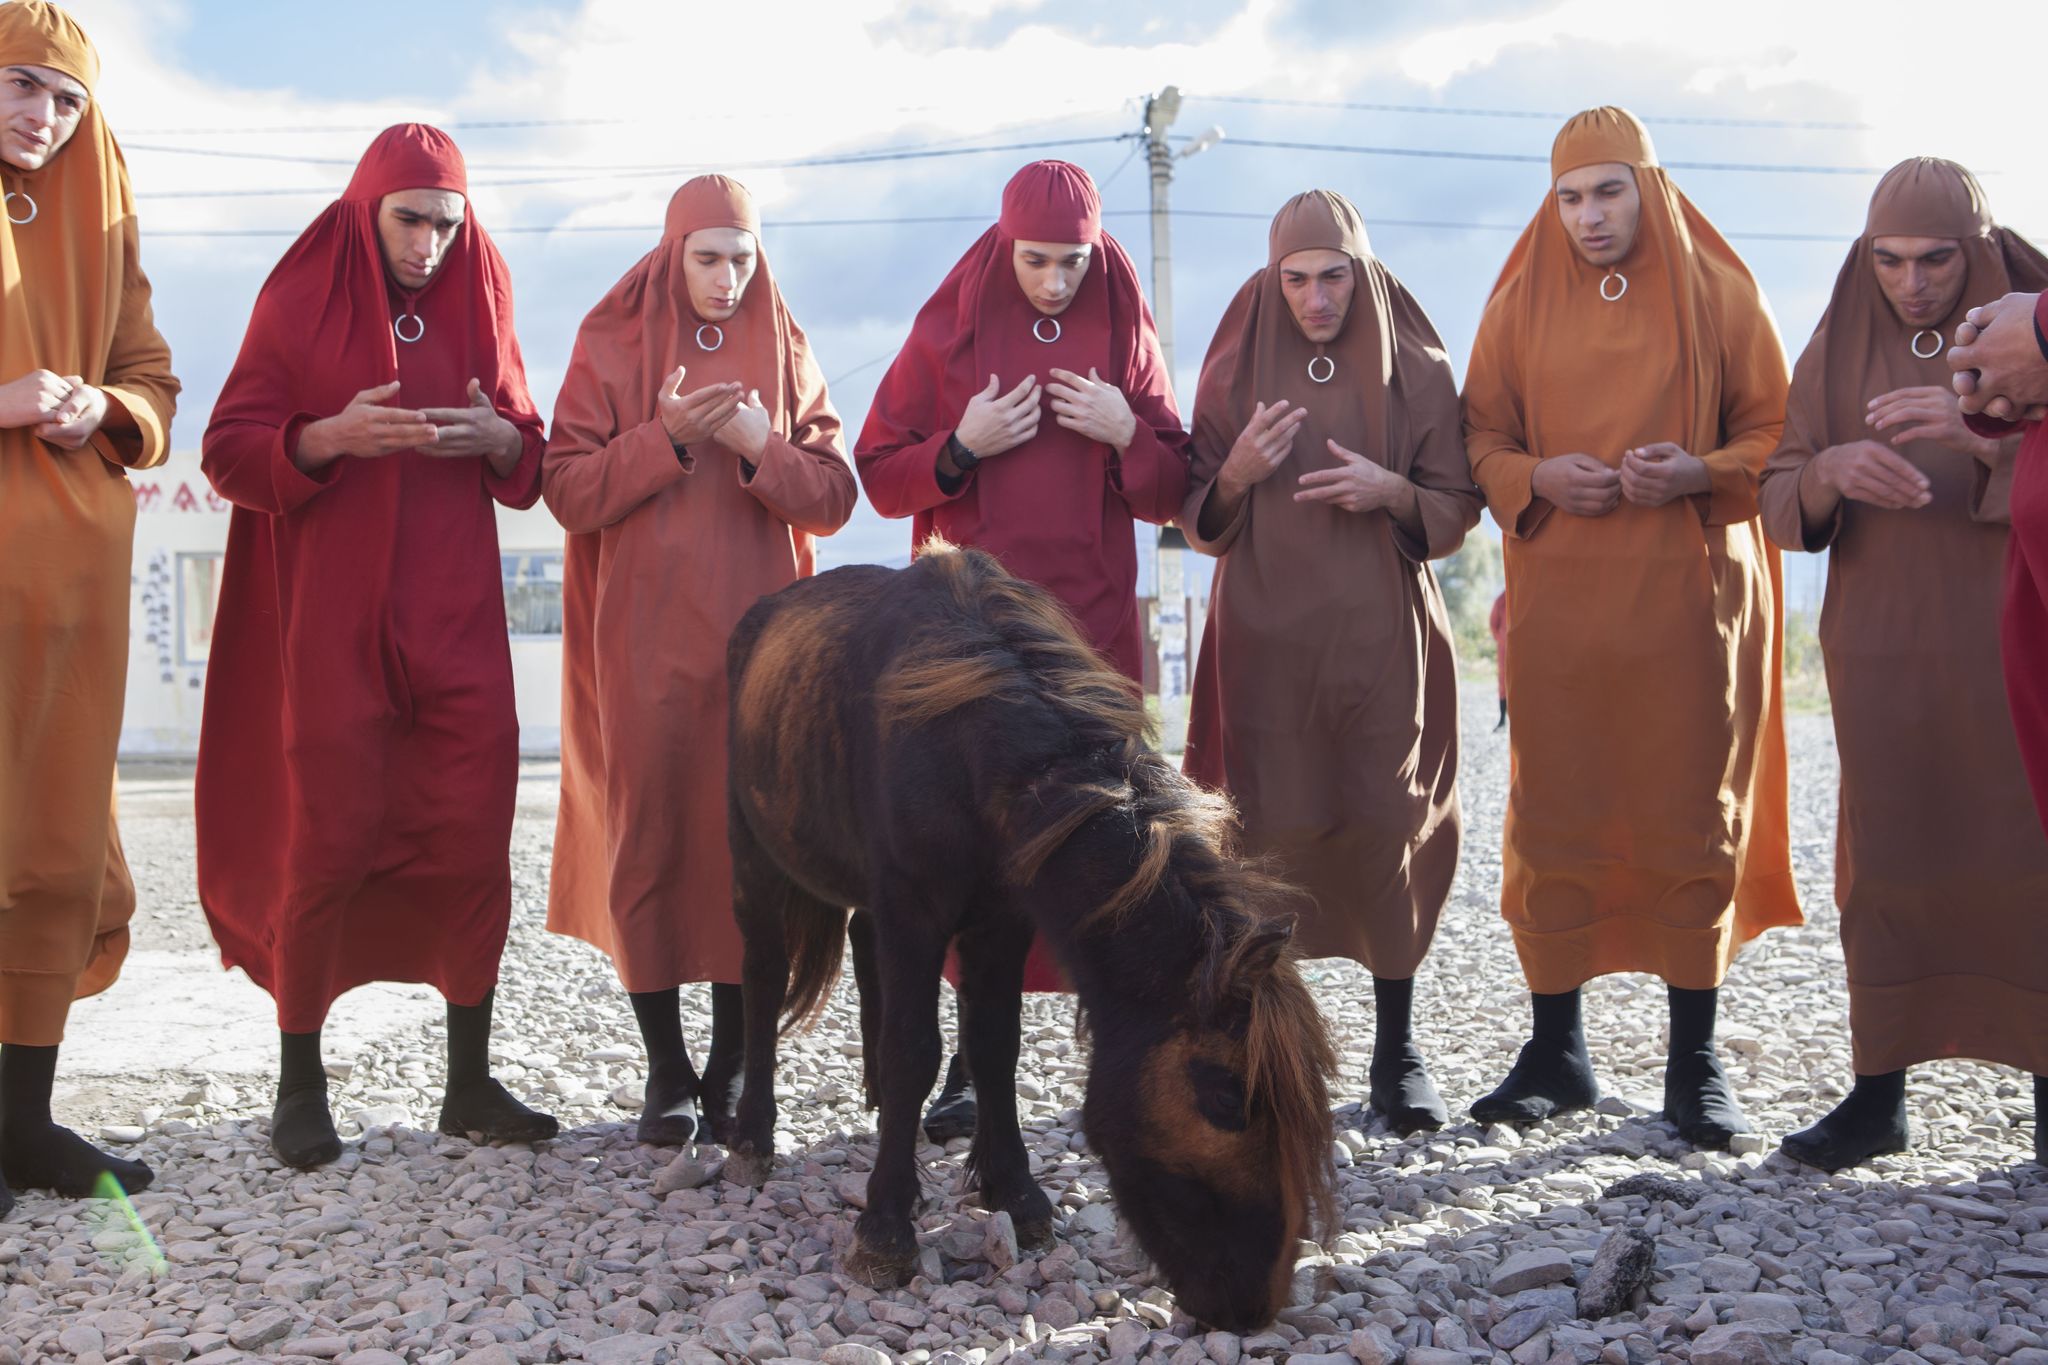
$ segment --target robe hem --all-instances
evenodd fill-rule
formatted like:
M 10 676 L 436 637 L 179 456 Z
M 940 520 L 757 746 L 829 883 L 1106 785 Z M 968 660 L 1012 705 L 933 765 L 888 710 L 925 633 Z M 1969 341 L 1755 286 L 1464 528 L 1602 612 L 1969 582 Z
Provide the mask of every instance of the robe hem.
M 1881 986 L 1848 982 L 1854 1072 L 1860 1075 L 1879 1075 L 1935 1060 L 1965 1059 L 2015 1067 L 2034 1075 L 2048 1075 L 2048 1033 L 2035 1024 L 2048 1015 L 2048 993 L 1982 973 L 1944 973 Z

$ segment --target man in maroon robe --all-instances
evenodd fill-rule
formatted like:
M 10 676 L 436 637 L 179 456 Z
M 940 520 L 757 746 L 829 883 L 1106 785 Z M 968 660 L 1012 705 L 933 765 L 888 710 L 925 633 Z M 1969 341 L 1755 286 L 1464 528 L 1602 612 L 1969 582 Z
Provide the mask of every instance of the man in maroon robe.
M 203 442 L 203 469 L 234 509 L 208 671 L 196 789 L 199 893 L 227 967 L 239 966 L 277 999 L 283 1061 L 271 1145 L 287 1165 L 311 1168 L 340 1155 L 320 1055 L 320 1030 L 334 998 L 370 980 L 429 982 L 447 998 L 449 1066 L 440 1130 L 505 1142 L 553 1137 L 556 1120 L 520 1105 L 488 1072 L 492 999 L 511 906 L 509 845 L 517 781 L 517 728 L 494 503 L 528 508 L 539 498 L 543 436 L 513 332 L 509 272 L 468 209 L 465 164 L 445 132 L 407 123 L 378 136 L 342 196 L 307 229 L 266 282 Z
M 1135 523 L 1166 524 L 1187 494 L 1189 447 L 1133 263 L 1115 239 L 1102 230 L 1099 193 L 1084 169 L 1044 160 L 1020 169 L 1004 190 L 1000 220 L 977 240 L 919 312 L 909 339 L 879 387 L 854 455 L 860 478 L 873 505 L 884 517 L 913 517 L 913 547 L 934 535 L 991 553 L 1012 572 L 1050 590 L 1067 606 L 1092 644 L 1136 684 L 1142 671 Z M 974 1104 L 962 1058 L 956 1054 L 925 1128 L 935 1142 L 973 1132 Z M 1023 980 L 1026 990 L 1058 990 L 1060 980 L 1049 956 L 1035 946 Z

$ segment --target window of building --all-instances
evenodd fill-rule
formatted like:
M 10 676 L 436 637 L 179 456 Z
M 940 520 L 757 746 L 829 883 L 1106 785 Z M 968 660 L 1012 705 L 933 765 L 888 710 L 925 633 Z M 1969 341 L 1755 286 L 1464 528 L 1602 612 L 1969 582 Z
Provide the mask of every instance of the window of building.
M 219 597 L 223 556 L 219 551 L 181 552 L 176 554 L 176 573 L 177 659 L 182 666 L 202 666 L 208 659 Z
M 562 592 L 564 557 L 560 550 L 504 552 L 501 558 L 509 633 L 513 639 L 560 639 L 563 628 Z

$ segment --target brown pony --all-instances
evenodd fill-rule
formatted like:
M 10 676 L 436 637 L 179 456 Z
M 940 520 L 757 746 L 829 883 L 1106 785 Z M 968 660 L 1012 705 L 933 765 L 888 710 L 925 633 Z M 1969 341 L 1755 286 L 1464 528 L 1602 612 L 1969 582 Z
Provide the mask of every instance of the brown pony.
M 1092 1045 L 1083 1122 L 1120 1212 L 1195 1318 L 1231 1330 L 1265 1324 L 1285 1302 L 1299 1239 L 1328 1224 L 1333 1201 L 1327 1085 L 1335 1060 L 1321 1019 L 1288 953 L 1291 893 L 1223 852 L 1228 805 L 1191 784 L 1146 744 L 1147 722 L 1137 691 L 1088 648 L 1057 601 L 980 553 L 931 543 L 911 568 L 845 567 L 797 584 L 756 604 L 731 637 L 729 790 L 736 915 L 745 940 L 746 1072 L 726 1174 L 749 1184 L 766 1179 L 772 1157 L 777 1032 L 814 1019 L 838 975 L 851 907 L 870 1099 L 880 1108 L 877 1163 L 843 1270 L 877 1288 L 901 1284 L 915 1263 L 916 1126 L 941 1057 L 937 988 L 949 943 L 958 949 L 962 1048 L 980 1100 L 969 1164 L 985 1206 L 1010 1213 L 1024 1245 L 1050 1245 L 1053 1207 L 1030 1175 L 1014 1102 L 1023 964 L 1034 934 L 1045 934 L 1076 990 Z

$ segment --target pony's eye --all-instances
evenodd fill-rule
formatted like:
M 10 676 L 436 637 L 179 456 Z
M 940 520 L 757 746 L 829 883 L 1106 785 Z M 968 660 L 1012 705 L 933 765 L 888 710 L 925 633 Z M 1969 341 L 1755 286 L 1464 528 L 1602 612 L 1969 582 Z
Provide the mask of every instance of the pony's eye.
M 1192 1059 L 1187 1064 L 1188 1079 L 1193 1089 L 1196 1107 L 1205 1120 L 1217 1128 L 1232 1132 L 1243 1131 L 1248 1124 L 1242 1079 L 1227 1067 L 1201 1059 Z

